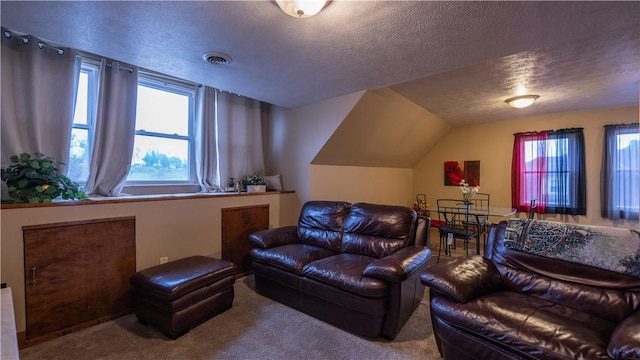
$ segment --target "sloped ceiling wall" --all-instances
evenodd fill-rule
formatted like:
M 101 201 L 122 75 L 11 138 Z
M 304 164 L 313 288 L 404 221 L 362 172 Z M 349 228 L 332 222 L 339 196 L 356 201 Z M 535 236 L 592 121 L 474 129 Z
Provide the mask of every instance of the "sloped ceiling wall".
M 311 164 L 322 165 L 332 165 L 401 168 L 413 168 L 423 157 L 450 130 L 451 125 L 390 89 L 386 88 L 378 90 L 366 92 L 314 158 Z

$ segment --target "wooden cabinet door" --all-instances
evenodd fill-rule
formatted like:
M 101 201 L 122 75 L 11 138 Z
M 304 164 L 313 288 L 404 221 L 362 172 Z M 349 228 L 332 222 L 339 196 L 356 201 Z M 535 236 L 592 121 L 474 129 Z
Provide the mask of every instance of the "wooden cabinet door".
M 135 218 L 128 217 L 67 223 L 26 226 L 23 229 L 25 264 L 26 336 L 27 340 L 53 334 L 58 336 L 78 325 L 103 321 L 125 314 L 132 309 L 131 287 L 128 280 L 136 272 L 135 259 Z
M 269 204 L 263 205 L 240 207 L 222 209 L 222 258 L 232 262 L 238 266 L 240 275 L 248 273 L 252 271 L 251 260 L 249 253 L 252 247 L 248 239 L 250 234 L 257 231 L 269 228 Z

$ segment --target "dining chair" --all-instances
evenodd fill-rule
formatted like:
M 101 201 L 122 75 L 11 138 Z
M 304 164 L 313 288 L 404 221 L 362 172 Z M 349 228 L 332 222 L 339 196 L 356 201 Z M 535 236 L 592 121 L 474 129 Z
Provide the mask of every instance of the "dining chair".
M 536 201 L 537 201 L 536 199 L 532 199 L 531 201 L 530 199 L 530 205 L 528 215 L 528 219 L 533 219 L 534 217 L 535 211 L 537 206 Z
M 471 203 L 470 208 L 477 216 L 469 219 L 470 223 L 477 226 L 478 237 L 482 237 L 483 247 L 482 247 L 485 251 L 486 243 L 487 232 L 491 224 L 489 217 L 490 211 L 490 194 L 486 193 L 476 193 L 474 197 L 471 199 Z
M 442 225 L 439 227 L 440 243 L 438 251 L 437 263 L 439 261 L 443 247 L 445 254 L 451 256 L 451 249 L 454 245 L 456 239 L 460 239 L 464 241 L 464 249 L 468 256 L 469 241 L 473 239 L 479 242 L 478 229 L 479 227 L 473 224 L 472 219 L 477 223 L 479 222 L 479 216 L 470 211 L 461 208 L 460 199 L 436 199 L 437 204 L 438 218 Z

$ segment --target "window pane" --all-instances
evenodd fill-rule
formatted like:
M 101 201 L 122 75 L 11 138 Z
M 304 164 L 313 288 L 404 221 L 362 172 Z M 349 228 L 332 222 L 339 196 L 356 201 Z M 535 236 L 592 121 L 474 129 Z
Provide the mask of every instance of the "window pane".
M 640 199 L 640 160 L 638 157 L 639 152 L 638 147 L 640 143 L 640 134 L 636 133 L 616 135 L 617 152 L 616 157 L 618 160 L 614 165 L 615 176 L 619 183 L 619 189 L 618 198 L 614 206 L 620 210 L 635 213 L 639 212 L 639 205 L 637 201 L 633 201 L 630 199 Z
M 88 74 L 85 72 L 81 72 L 79 78 L 77 99 L 76 104 L 74 116 L 74 124 L 80 124 L 87 125 L 88 103 Z
M 71 179 L 79 183 L 86 183 L 89 175 L 89 153 L 90 155 L 88 137 L 89 131 L 86 129 L 80 129 L 74 128 L 72 130 L 70 146 L 70 153 L 68 167 L 68 172 L 67 176 Z
M 67 166 L 67 176 L 72 180 L 82 184 L 86 183 L 89 175 L 92 128 L 93 120 L 89 118 L 91 112 L 88 110 L 92 107 L 94 99 L 89 96 L 96 91 L 89 88 L 96 85 L 91 79 L 95 75 L 92 68 L 86 68 L 83 64 L 78 81 L 78 88 L 74 114 L 73 125 L 69 147 L 70 154 Z
M 144 130 L 148 132 L 154 132 L 166 134 L 175 134 L 184 136 L 188 136 L 189 102 L 189 95 L 178 94 L 140 85 L 138 88 L 138 92 L 136 122 L 136 130 Z
M 136 135 L 134 142 L 134 149 L 131 169 L 127 181 L 156 181 L 160 182 L 169 181 L 189 181 L 189 166 L 188 162 L 189 148 L 189 141 L 187 140 L 162 138 L 158 137 L 141 135 Z
M 513 173 L 513 185 L 519 192 L 512 198 L 512 205 L 522 211 L 528 210 L 528 205 L 531 199 L 536 199 L 540 211 L 551 213 L 584 215 L 586 211 L 585 203 L 584 180 L 583 150 L 582 133 L 580 129 L 568 129 L 552 132 L 545 132 L 530 134 L 516 134 L 514 146 Z

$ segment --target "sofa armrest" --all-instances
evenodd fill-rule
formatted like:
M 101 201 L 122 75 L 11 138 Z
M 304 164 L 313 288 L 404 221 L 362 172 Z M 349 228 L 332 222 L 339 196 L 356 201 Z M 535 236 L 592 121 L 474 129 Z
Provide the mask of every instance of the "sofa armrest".
M 431 250 L 422 246 L 410 246 L 400 250 L 393 254 L 373 261 L 364 270 L 363 275 L 370 277 L 379 279 L 387 282 L 396 283 L 401 282 L 408 278 L 415 270 L 419 268 L 427 262 L 431 254 Z
M 477 254 L 476 256 L 455 258 L 450 262 L 435 265 L 426 270 L 420 277 L 423 284 L 439 292 L 455 301 L 465 303 L 484 295 L 492 293 L 504 289 L 504 284 L 500 274 L 492 262 Z
M 286 226 L 277 228 L 261 230 L 249 235 L 249 241 L 258 248 L 266 249 L 289 244 L 298 243 L 299 241 L 297 234 L 297 226 Z
M 622 321 L 618 325 L 614 330 L 608 344 L 607 351 L 609 356 L 615 359 L 640 359 L 640 310 L 637 310 Z

